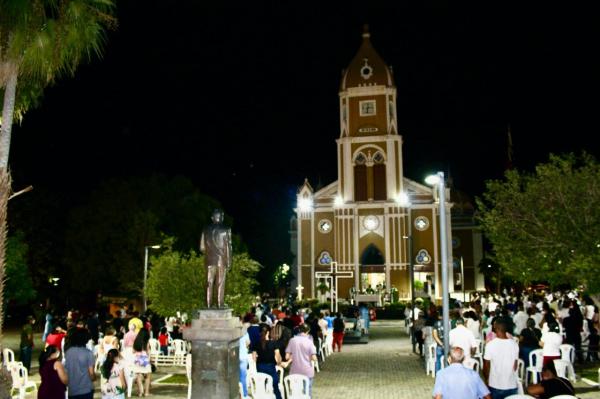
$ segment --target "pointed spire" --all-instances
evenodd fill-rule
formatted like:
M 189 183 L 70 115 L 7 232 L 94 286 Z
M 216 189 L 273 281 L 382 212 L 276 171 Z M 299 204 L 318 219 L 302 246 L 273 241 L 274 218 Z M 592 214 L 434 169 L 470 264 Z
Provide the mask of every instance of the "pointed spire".
M 363 27 L 363 31 L 362 36 L 365 40 L 366 39 L 370 38 L 369 26 L 368 24 L 364 24 Z

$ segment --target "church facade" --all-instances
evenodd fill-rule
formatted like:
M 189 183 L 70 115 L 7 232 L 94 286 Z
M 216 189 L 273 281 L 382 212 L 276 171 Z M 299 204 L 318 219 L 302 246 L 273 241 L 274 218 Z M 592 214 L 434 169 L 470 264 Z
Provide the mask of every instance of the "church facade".
M 473 221 L 472 207 L 460 205 L 458 217 L 452 218 L 454 212 L 450 189 L 446 189 L 446 202 L 440 206 L 436 189 L 404 177 L 402 139 L 398 130 L 396 109 L 397 93 L 392 71 L 372 46 L 369 33 L 365 31 L 359 51 L 343 73 L 339 94 L 339 114 L 340 132 L 337 141 L 337 181 L 315 191 L 307 180 L 299 189 L 297 195 L 297 205 L 291 225 L 292 251 L 295 257 L 294 265 L 297 284 L 304 299 L 317 297 L 318 287 L 331 284 L 327 279 L 320 279 L 316 273 L 331 271 L 331 262 L 337 262 L 337 270 L 348 276 L 338 280 L 337 297 L 349 299 L 353 292 L 368 292 L 379 287 L 380 291 L 400 299 L 410 299 L 410 271 L 412 265 L 417 286 L 435 299 L 441 298 L 441 229 L 445 229 L 447 238 L 450 293 L 483 289 L 483 278 L 476 267 L 483 255 L 481 233 Z M 441 227 L 439 215 L 440 207 L 446 213 L 447 224 Z

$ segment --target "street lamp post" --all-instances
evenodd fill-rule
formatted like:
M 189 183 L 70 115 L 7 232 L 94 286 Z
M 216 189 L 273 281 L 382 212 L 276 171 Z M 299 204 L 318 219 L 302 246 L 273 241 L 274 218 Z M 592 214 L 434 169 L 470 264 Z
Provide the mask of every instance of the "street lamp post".
M 158 245 L 152 245 L 150 246 L 145 246 L 144 270 L 143 281 L 143 313 L 145 313 L 147 309 L 147 296 L 146 292 L 147 286 L 148 262 L 149 250 L 150 248 L 154 249 L 158 249 L 162 246 Z
M 402 237 L 408 240 L 408 252 L 407 250 L 409 267 L 409 280 L 411 296 L 411 326 L 411 339 L 413 350 L 413 352 L 416 352 L 416 341 L 414 332 L 414 323 L 417 318 L 417 312 L 415 312 L 415 299 L 414 276 L 413 249 L 412 226 L 412 221 L 408 213 L 409 224 L 408 222 L 408 235 Z M 399 200 L 401 206 L 405 208 L 409 213 L 410 211 L 411 203 L 408 194 L 402 193 Z
M 437 186 L 439 193 L 439 212 L 440 224 L 441 256 L 442 280 L 442 296 L 443 320 L 444 356 L 448 356 L 449 350 L 449 331 L 450 327 L 449 318 L 449 298 L 448 275 L 447 239 L 446 222 L 445 187 L 444 176 L 444 172 L 439 172 L 435 175 L 431 175 L 426 178 L 426 182 L 433 186 Z

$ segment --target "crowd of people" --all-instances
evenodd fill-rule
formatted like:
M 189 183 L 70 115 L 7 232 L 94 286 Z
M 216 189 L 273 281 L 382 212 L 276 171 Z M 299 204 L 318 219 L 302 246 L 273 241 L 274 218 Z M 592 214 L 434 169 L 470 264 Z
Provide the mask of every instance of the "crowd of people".
M 266 302 L 252 307 L 248 313 L 241 318 L 243 325 L 243 335 L 239 341 L 240 381 L 244 396 L 248 396 L 246 381 L 249 367 L 249 354 L 256 365 L 256 370 L 271 376 L 273 380 L 273 391 L 277 399 L 281 398 L 283 393 L 279 389 L 279 377 L 276 371 L 276 365 L 288 370 L 290 374 L 297 374 L 305 376 L 309 379 L 311 391 L 314 377 L 314 362 L 318 362 L 321 354 L 322 347 L 319 342 L 326 342 L 328 335 L 333 338 L 333 350 L 340 352 L 342 348 L 345 326 L 344 319 L 340 312 L 333 317 L 328 310 L 323 310 L 317 314 L 309 310 L 283 306 L 275 306 L 271 308 Z
M 474 294 L 468 306 L 463 307 L 459 302 L 450 312 L 449 346 L 451 350 L 444 358 L 444 325 L 442 319 L 442 308 L 432 305 L 427 309 L 415 308 L 410 314 L 412 336 L 421 356 L 427 360 L 428 354 L 423 350 L 435 346 L 435 361 L 436 381 L 433 395 L 438 398 L 473 398 L 490 397 L 494 399 L 501 399 L 518 392 L 517 369 L 518 359 L 522 360 L 526 368 L 529 364 L 531 352 L 540 348 L 543 358 L 542 362 L 541 383 L 527 386 L 527 392 L 541 398 L 562 394 L 574 395 L 574 389 L 569 380 L 557 376 L 554 360 L 561 359 L 560 344 L 570 344 L 575 350 L 576 363 L 598 360 L 600 319 L 598 309 L 591 298 L 573 291 L 565 293 L 529 292 L 519 295 L 504 293 L 500 295 Z M 478 373 L 461 366 L 479 351 L 479 342 L 483 343 L 482 364 L 483 381 Z M 443 370 L 442 358 L 448 359 L 451 365 Z M 460 380 L 464 384 L 456 384 Z
M 51 399 L 64 399 L 68 387 L 68 397 L 74 399 L 93 399 L 96 359 L 100 360 L 101 389 L 103 399 L 120 399 L 125 397 L 126 387 L 124 372 L 124 365 L 126 361 L 134 374 L 139 396 L 149 396 L 152 367 L 150 360 L 150 338 L 155 337 L 160 343 L 161 351 L 166 351 L 169 340 L 183 339 L 180 327 L 184 321 L 175 317 L 163 319 L 149 312 L 141 316 L 131 309 L 122 308 L 110 315 L 101 318 L 97 312 L 92 312 L 83 317 L 79 312 L 72 310 L 62 317 L 50 311 L 46 314 L 41 346 L 43 349 L 39 358 L 39 371 L 41 382 L 38 393 L 38 398 Z M 36 321 L 33 316 L 28 316 L 21 331 L 20 350 L 20 361 L 31 375 L 31 360 L 34 344 L 33 327 Z

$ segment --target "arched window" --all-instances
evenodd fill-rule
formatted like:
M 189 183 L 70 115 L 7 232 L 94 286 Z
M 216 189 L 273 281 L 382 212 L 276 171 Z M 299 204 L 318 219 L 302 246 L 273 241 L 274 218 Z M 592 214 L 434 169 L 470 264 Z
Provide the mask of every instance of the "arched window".
M 361 257 L 361 265 L 384 265 L 385 261 L 382 252 L 373 244 L 369 244 L 365 249 Z
M 367 170 L 367 158 L 364 153 L 360 152 L 356 156 L 354 160 L 354 201 L 367 201 L 368 197 Z
M 382 153 L 378 151 L 373 157 L 373 172 L 374 200 L 386 200 L 387 198 L 386 182 L 387 182 L 386 174 L 386 170 L 385 159 Z

